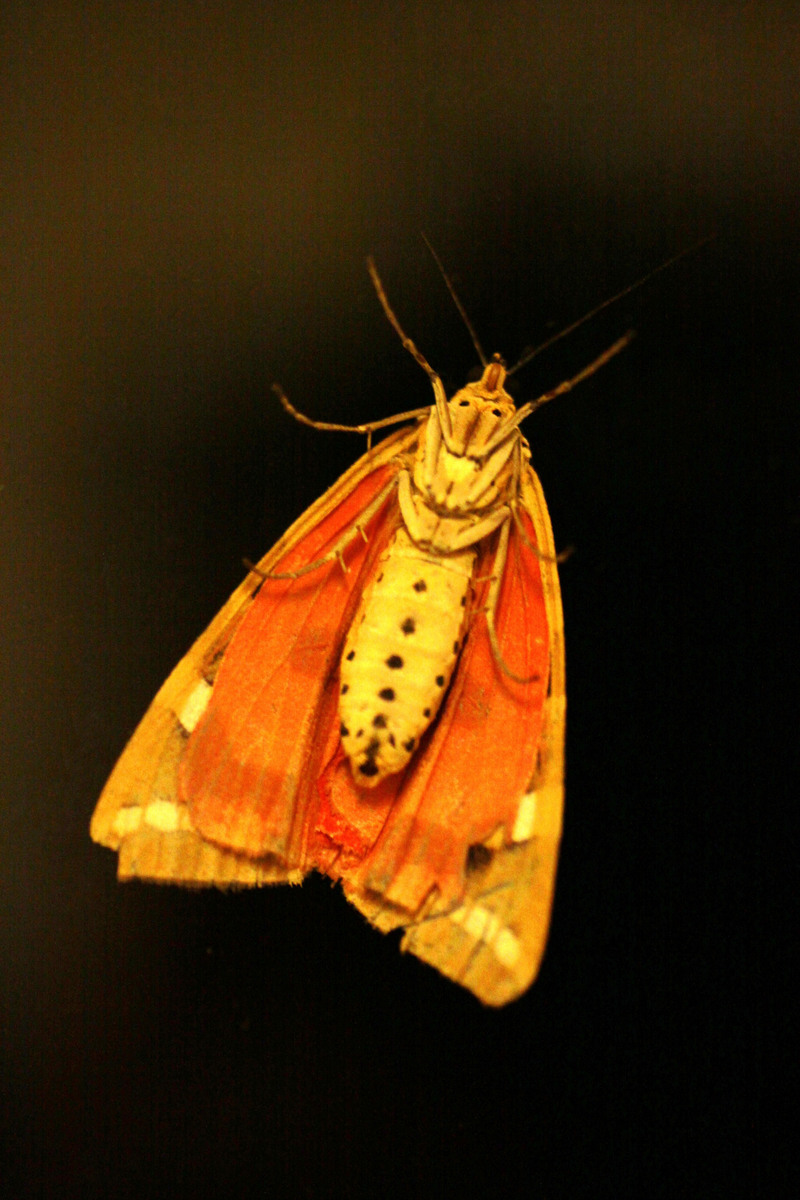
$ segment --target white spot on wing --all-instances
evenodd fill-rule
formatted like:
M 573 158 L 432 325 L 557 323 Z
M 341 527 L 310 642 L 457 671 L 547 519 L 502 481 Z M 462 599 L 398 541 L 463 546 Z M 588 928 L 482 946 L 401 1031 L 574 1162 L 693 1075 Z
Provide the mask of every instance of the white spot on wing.
M 167 833 L 175 832 L 182 828 L 185 829 L 190 828 L 188 814 L 185 809 L 172 802 L 163 800 L 157 800 L 150 803 L 145 810 L 144 817 L 146 824 L 160 832 Z
M 475 905 L 469 908 L 462 906 L 450 914 L 450 919 L 476 941 L 481 942 L 488 946 L 501 964 L 509 970 L 513 969 L 521 956 L 521 945 L 518 938 L 508 927 L 503 926 L 497 915 L 483 905 Z
M 508 969 L 512 970 L 519 960 L 521 953 L 521 945 L 518 938 L 508 927 L 504 927 L 499 932 L 492 945 L 492 949 L 499 962 Z
M 191 733 L 195 728 L 207 706 L 212 692 L 212 686 L 203 679 L 200 679 L 191 692 L 180 712 L 176 714 L 181 725 L 187 733 Z
M 537 812 L 537 793 L 533 791 L 523 795 L 518 808 L 512 833 L 512 842 L 521 842 L 529 840 L 534 831 Z
M 120 837 L 124 837 L 138 829 L 141 823 L 142 817 L 142 810 L 140 806 L 136 805 L 134 806 L 127 806 L 119 809 L 115 815 L 112 826 L 114 832 Z

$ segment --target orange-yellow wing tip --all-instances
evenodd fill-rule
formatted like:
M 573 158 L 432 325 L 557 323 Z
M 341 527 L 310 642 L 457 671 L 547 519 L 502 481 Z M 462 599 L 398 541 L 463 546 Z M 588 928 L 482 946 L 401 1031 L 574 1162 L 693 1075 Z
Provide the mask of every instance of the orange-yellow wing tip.
M 503 849 L 496 854 L 489 871 L 496 882 L 484 893 L 485 880 L 481 880 L 477 894 L 473 895 L 474 884 L 468 887 L 463 904 L 449 914 L 408 928 L 400 947 L 427 962 L 449 978 L 472 991 L 483 1004 L 499 1007 L 515 999 L 525 992 L 535 979 L 545 948 L 552 904 L 558 843 L 541 838 L 521 846 Z M 510 891 L 521 886 L 525 889 L 525 905 L 521 910 Z
M 106 784 L 91 821 L 90 832 L 94 841 L 119 852 L 118 873 L 120 880 L 138 879 L 196 886 L 243 886 L 288 881 L 287 871 L 266 860 L 251 860 L 202 839 L 192 826 L 187 807 L 179 797 L 177 782 L 178 767 L 186 739 L 212 689 L 197 669 L 218 637 L 217 622 L 178 666 L 157 695 Z M 224 632 L 229 638 L 236 623 L 228 622 Z
M 196 886 L 250 886 L 262 883 L 300 882 L 300 872 L 285 868 L 272 859 L 247 857 L 203 839 L 194 829 L 178 788 L 178 769 L 188 737 L 206 708 L 221 659 L 249 608 L 266 572 L 274 570 L 277 562 L 319 524 L 320 519 L 350 496 L 359 483 L 413 443 L 417 430 L 402 429 L 363 457 L 298 519 L 239 586 L 162 686 L 116 765 L 98 801 L 89 829 L 93 840 L 119 853 L 118 875 L 121 880 L 134 878 Z
M 468 875 L 464 901 L 454 910 L 408 927 L 401 945 L 471 991 L 486 1005 L 501 1006 L 523 994 L 537 976 L 547 941 L 555 884 L 563 808 L 563 754 L 564 698 L 549 703 L 547 740 L 543 740 L 540 772 L 520 804 L 512 844 L 488 849 L 488 855 L 476 854 Z
M 499 1007 L 521 996 L 536 978 L 546 945 L 551 915 L 562 827 L 565 702 L 563 694 L 548 698 L 537 769 L 529 790 L 520 802 L 511 842 L 504 845 L 501 833 L 473 851 L 463 899 L 457 907 L 437 912 L 436 898 L 412 924 L 401 912 L 374 894 L 345 886 L 348 899 L 382 932 L 403 928 L 402 949 L 419 957 L 452 980 L 472 991 L 484 1005 Z

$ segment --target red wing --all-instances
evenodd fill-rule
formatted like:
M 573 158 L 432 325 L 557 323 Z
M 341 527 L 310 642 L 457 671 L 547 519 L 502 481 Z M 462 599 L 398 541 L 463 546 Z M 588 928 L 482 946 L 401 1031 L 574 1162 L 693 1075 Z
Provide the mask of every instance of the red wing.
M 331 873 L 342 875 L 348 893 L 372 893 L 407 913 L 416 914 L 435 888 L 438 895 L 437 909 L 462 900 L 468 849 L 499 832 L 501 842 L 509 842 L 520 802 L 535 771 L 549 674 L 548 622 L 539 559 L 512 524 L 505 570 L 496 613 L 497 635 L 503 659 L 514 673 L 531 681 L 519 684 L 505 674 L 492 653 L 485 616 L 479 610 L 485 599 L 486 583 L 476 598 L 476 611 L 443 709 L 435 725 L 404 773 L 375 790 L 380 809 L 392 808 L 379 836 L 364 859 L 351 865 L 341 861 Z M 325 783 L 329 805 L 335 812 L 352 814 L 357 828 L 361 794 L 353 783 L 348 764 L 339 762 L 329 770 Z M 479 579 L 491 574 L 494 553 L 482 554 L 475 573 Z M 533 526 L 524 516 L 526 537 L 534 542 Z
M 317 798 L 316 782 L 338 741 L 338 664 L 341 647 L 361 593 L 397 522 L 397 505 L 393 494 L 368 524 L 368 542 L 357 533 L 345 551 L 346 573 L 337 559 L 296 579 L 266 579 L 222 660 L 208 707 L 188 742 L 180 769 L 180 791 L 189 808 L 193 825 L 203 837 L 252 857 L 275 854 L 288 868 L 310 869 L 303 859 L 307 824 Z M 397 472 L 396 464 L 387 464 L 369 475 L 335 508 L 327 514 L 271 568 L 288 573 L 327 556 Z

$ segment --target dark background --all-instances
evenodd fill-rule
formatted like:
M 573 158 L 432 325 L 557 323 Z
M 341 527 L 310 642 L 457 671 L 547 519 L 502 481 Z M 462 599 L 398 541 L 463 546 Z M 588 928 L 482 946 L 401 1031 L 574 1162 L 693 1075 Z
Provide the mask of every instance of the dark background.
M 3 792 L 0 796 L 0 1175 L 6 1197 L 505 1195 L 545 1197 L 787 1195 L 766 1186 L 764 1094 L 772 1050 L 782 1043 L 782 1010 L 762 979 L 783 960 L 788 921 L 767 910 L 763 886 L 795 858 L 789 828 L 767 863 L 766 840 L 795 802 L 784 765 L 798 733 L 784 688 L 791 665 L 789 593 L 797 563 L 798 237 L 797 6 L 777 4 L 475 3 L 346 4 L 5 4 L 2 12 L 0 250 Z M 577 391 L 534 416 L 527 428 L 560 545 L 577 549 L 562 569 L 570 692 L 566 826 L 552 934 L 539 982 L 515 1005 L 492 1012 L 375 933 L 326 882 L 235 896 L 116 884 L 114 856 L 90 843 L 87 822 L 106 775 L 158 686 L 242 577 L 241 556 L 256 558 L 364 448 L 362 440 L 300 428 L 276 406 L 268 385 L 278 378 L 298 406 L 323 420 L 363 421 L 429 402 L 428 384 L 381 315 L 363 261 L 374 253 L 397 314 L 451 389 L 462 383 L 476 356 L 419 234 L 425 231 L 448 266 L 486 346 L 512 359 L 706 234 L 717 238 L 611 308 L 519 375 L 520 401 L 571 375 L 632 325 L 639 333 L 630 349 Z M 786 1164 L 779 1138 L 768 1157 L 781 1174 Z

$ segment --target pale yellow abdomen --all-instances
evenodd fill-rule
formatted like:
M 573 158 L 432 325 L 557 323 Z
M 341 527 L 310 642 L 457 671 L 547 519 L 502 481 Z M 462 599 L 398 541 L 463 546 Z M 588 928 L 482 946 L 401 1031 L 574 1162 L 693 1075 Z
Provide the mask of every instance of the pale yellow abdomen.
M 341 665 L 341 691 L 339 703 L 342 742 L 357 782 L 369 788 L 405 766 L 439 708 L 456 663 L 464 631 L 467 596 L 476 554 L 474 547 L 450 555 L 421 550 L 401 526 L 377 567 L 374 581 L 366 591 L 345 642 Z

